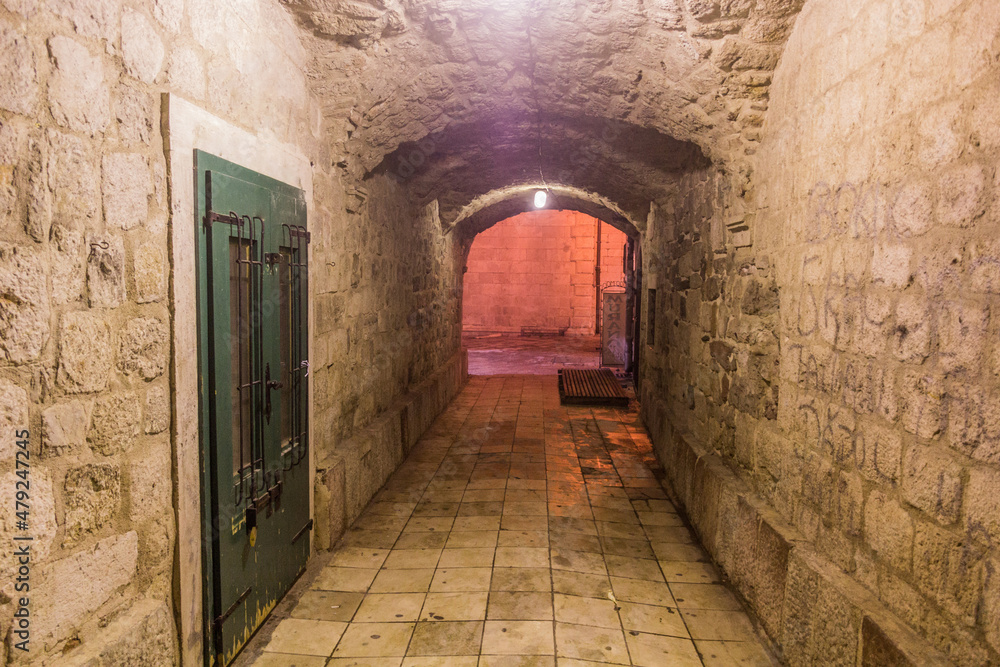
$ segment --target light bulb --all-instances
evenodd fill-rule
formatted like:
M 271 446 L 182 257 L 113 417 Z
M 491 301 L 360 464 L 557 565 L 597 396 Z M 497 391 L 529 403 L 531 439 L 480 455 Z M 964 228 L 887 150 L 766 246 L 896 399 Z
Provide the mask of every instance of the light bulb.
M 534 196 L 534 202 L 535 208 L 540 209 L 544 208 L 546 205 L 548 196 L 546 191 L 542 190 L 537 190 Z

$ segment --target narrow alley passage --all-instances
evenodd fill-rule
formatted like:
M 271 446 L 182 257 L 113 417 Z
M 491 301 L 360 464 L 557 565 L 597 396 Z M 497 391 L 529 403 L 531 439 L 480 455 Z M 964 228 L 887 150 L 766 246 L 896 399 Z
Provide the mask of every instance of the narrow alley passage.
M 560 406 L 555 376 L 481 376 L 473 377 L 351 529 L 290 612 L 268 635 L 269 625 L 244 653 L 239 663 L 271 667 L 349 665 L 480 667 L 544 665 L 774 665 L 735 597 L 727 589 L 660 486 L 658 465 L 636 411 Z

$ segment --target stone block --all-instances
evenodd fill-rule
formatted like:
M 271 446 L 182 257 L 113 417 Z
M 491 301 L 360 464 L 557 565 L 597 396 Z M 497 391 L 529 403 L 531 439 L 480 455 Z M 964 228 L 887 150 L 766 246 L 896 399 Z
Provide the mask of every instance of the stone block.
M 71 401 L 54 405 L 43 411 L 42 416 L 42 453 L 44 457 L 57 456 L 63 456 L 67 454 L 77 454 L 84 448 L 89 427 L 88 405 L 81 401 Z
M 927 373 L 921 373 L 917 370 L 909 370 L 904 373 L 899 386 L 900 401 L 902 406 L 901 422 L 905 430 L 922 438 L 929 439 L 938 437 L 946 427 L 947 412 L 945 402 L 946 392 L 943 380 L 940 376 Z
M 780 635 L 789 559 L 793 544 L 767 520 L 763 518 L 759 521 L 755 544 L 753 583 L 753 597 L 754 611 L 763 624 L 770 636 L 775 637 Z
M 105 155 L 102 161 L 103 183 L 102 187 L 105 222 L 110 226 L 128 230 L 146 223 L 148 216 L 148 198 L 152 191 L 150 172 L 146 160 L 142 155 L 134 153 L 111 153 Z
M 59 305 L 77 302 L 82 299 L 86 281 L 85 243 L 81 223 L 57 219 L 52 227 L 51 240 L 49 247 L 49 258 L 52 289 L 52 302 Z
M 941 368 L 947 372 L 962 371 L 976 373 L 984 366 L 983 354 L 988 334 L 989 314 L 988 307 L 970 303 L 945 302 L 941 306 L 938 317 L 938 330 Z
M 975 625 L 978 606 L 984 583 L 986 550 L 964 536 L 955 534 L 928 523 L 918 523 L 914 543 L 914 572 L 919 588 L 934 599 L 949 613 L 970 627 Z
M 793 553 L 789 561 L 785 600 L 782 617 L 781 641 L 788 664 L 821 664 L 848 667 L 856 665 L 858 638 L 861 619 L 858 609 L 808 562 Z
M 180 30 L 183 19 L 183 0 L 154 0 L 153 9 L 153 18 L 171 33 L 176 33 Z
M 114 112 L 119 137 L 124 144 L 149 144 L 155 130 L 156 115 L 153 97 L 130 82 L 124 82 L 117 87 L 115 99 Z
M 138 553 L 138 538 L 135 530 L 125 534 L 113 536 L 102 540 L 92 547 L 55 562 L 48 567 L 33 603 L 47 612 L 39 615 L 33 628 L 33 639 L 41 645 L 52 645 L 68 637 L 77 629 L 121 587 L 126 585 L 135 577 Z
M 965 489 L 964 516 L 966 532 L 977 540 L 995 547 L 1000 546 L 1000 472 L 995 468 L 980 467 L 969 470 L 967 484 Z
M 911 566 L 914 529 L 912 520 L 907 512 L 894 500 L 880 490 L 871 491 L 865 505 L 864 528 L 865 541 L 886 564 L 903 571 L 909 571 Z
M 114 364 L 114 354 L 111 328 L 103 318 L 96 314 L 86 311 L 64 313 L 62 319 L 59 337 L 59 362 L 57 374 L 57 383 L 70 393 L 86 393 L 100 391 L 106 387 L 110 373 Z
M 88 242 L 89 252 L 87 256 L 87 282 L 90 308 L 115 308 L 122 304 L 126 298 L 124 262 L 125 258 L 124 242 L 121 237 L 111 236 L 109 237 L 91 237 Z
M 929 228 L 932 222 L 934 207 L 934 198 L 928 186 L 923 183 L 914 183 L 900 189 L 892 202 L 890 224 L 893 231 L 898 234 L 906 237 L 923 235 Z
M 949 396 L 948 429 L 951 447 L 979 461 L 996 464 L 1000 464 L 1000 402 L 995 395 L 973 385 L 951 387 Z
M 166 368 L 168 348 L 168 330 L 161 320 L 153 318 L 135 318 L 128 321 L 120 334 L 119 369 L 126 375 L 137 375 L 147 381 L 160 376 Z
M 107 126 L 110 119 L 108 87 L 104 83 L 103 65 L 100 56 L 92 56 L 85 46 L 65 36 L 55 36 L 49 39 L 49 51 L 55 70 L 49 81 L 49 99 L 51 112 L 57 123 L 70 129 L 94 135 L 103 131 Z
M 859 444 L 862 449 L 859 467 L 863 475 L 871 481 L 895 483 L 899 478 L 902 455 L 902 436 L 896 429 L 879 424 L 865 425 L 861 430 L 863 437 Z
M 74 223 L 96 222 L 100 214 L 100 176 L 95 148 L 92 143 L 74 136 L 50 129 L 47 134 L 47 163 L 48 182 L 52 197 L 52 207 L 54 219 L 65 227 L 75 228 Z
M 50 309 L 47 288 L 48 270 L 40 254 L 23 247 L 0 244 L 0 335 L 0 348 L 3 352 L 3 358 L 14 364 L 22 364 L 37 359 L 48 341 L 50 332 Z
M 29 428 L 29 401 L 27 392 L 22 388 L 8 381 L 0 379 L 0 461 L 13 461 L 15 457 L 16 442 L 16 432 Z
M 47 180 L 48 180 L 45 156 L 46 145 L 40 141 L 33 139 L 29 142 L 29 150 L 25 169 L 27 176 L 28 203 L 25 229 L 35 242 L 43 243 L 49 239 L 52 219 L 52 202 Z M 0 200 L 0 212 L 5 208 L 13 215 L 13 201 L 6 205 Z
M 170 54 L 167 69 L 167 80 L 170 86 L 174 88 L 196 100 L 204 99 L 206 90 L 206 76 L 205 67 L 200 55 L 192 48 L 184 46 L 178 46 L 173 48 Z
M 136 11 L 126 10 L 121 19 L 121 39 L 123 63 L 128 74 L 146 83 L 153 83 L 161 70 L 165 53 L 162 41 L 148 18 L 141 13 Z
M 959 227 L 968 227 L 986 211 L 983 196 L 986 187 L 986 175 L 982 166 L 977 163 L 956 167 L 942 176 L 939 181 L 940 194 L 937 206 L 937 218 L 941 224 Z
M 159 301 L 164 298 L 166 291 L 166 259 L 163 249 L 157 244 L 153 242 L 147 242 L 138 247 L 135 252 L 133 260 L 133 272 L 135 284 L 136 300 L 140 303 L 146 303 Z
M 83 663 L 81 667 L 102 667 L 106 665 L 128 665 L 132 667 L 157 667 L 168 664 L 176 664 L 173 619 L 167 604 L 150 600 L 136 606 L 128 616 L 117 619 L 111 629 L 114 638 L 106 638 L 97 646 L 101 653 L 96 657 Z M 141 619 L 136 622 L 137 614 Z
M 144 430 L 146 434 L 156 434 L 164 432 L 170 427 L 171 419 L 171 408 L 168 394 L 165 388 L 155 384 L 147 390 L 146 399 Z
M 76 32 L 82 36 L 105 40 L 108 44 L 108 48 L 114 48 L 118 41 L 119 31 L 120 0 L 62 0 L 50 4 L 51 11 L 70 20 Z
M 910 265 L 913 253 L 912 248 L 906 245 L 898 244 L 892 245 L 881 243 L 875 246 L 872 261 L 872 274 L 873 282 L 895 289 L 902 289 L 909 283 L 911 275 Z
M 27 37 L 19 31 L 0 26 L 0 81 L 4 81 L 0 88 L 0 108 L 29 117 L 34 115 L 38 97 L 37 73 L 31 46 Z
M 734 36 L 727 36 L 719 47 L 713 51 L 712 58 L 714 64 L 724 71 L 740 70 L 771 70 L 776 66 L 780 55 L 780 50 L 744 40 Z
M 67 473 L 64 486 L 65 528 L 63 546 L 68 547 L 87 539 L 115 520 L 121 500 L 121 475 L 118 466 L 110 464 L 89 464 L 71 470 Z
M 172 512 L 172 483 L 170 449 L 165 442 L 155 447 L 148 454 L 134 461 L 129 465 L 127 482 L 128 488 L 128 512 L 129 520 L 133 525 L 137 525 L 148 519 L 160 516 L 169 516 Z
M 55 508 L 55 498 L 51 478 L 45 470 L 33 467 L 30 479 L 30 508 L 29 527 L 27 532 L 17 529 L 14 511 L 14 501 L 17 488 L 16 483 L 21 480 L 13 471 L 0 476 L 0 491 L 7 500 L 8 511 L 0 513 L 0 537 L 6 545 L 13 545 L 15 535 L 31 535 L 33 539 L 31 548 L 36 563 L 44 562 L 49 554 L 58 529 Z M 0 596 L 13 594 L 13 575 L 17 564 L 12 556 L 0 560 Z
M 105 456 L 110 456 L 119 452 L 131 449 L 140 432 L 141 414 L 139 401 L 136 395 L 131 393 L 103 395 L 95 402 L 88 439 L 93 450 Z
M 938 448 L 915 445 L 908 449 L 903 464 L 902 492 L 904 497 L 909 504 L 922 510 L 943 524 L 951 524 L 959 521 L 962 502 L 962 468 L 947 451 Z
M 892 332 L 892 339 L 890 347 L 894 356 L 901 361 L 921 363 L 929 356 L 931 347 L 931 320 L 927 301 L 921 297 L 903 294 L 897 303 L 895 317 L 895 327 Z

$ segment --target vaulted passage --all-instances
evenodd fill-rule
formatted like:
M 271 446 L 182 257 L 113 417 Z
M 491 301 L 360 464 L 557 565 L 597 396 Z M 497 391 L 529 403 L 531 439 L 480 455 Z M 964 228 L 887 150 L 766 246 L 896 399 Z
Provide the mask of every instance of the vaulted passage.
M 385 664 L 513 664 L 507 649 L 535 637 L 541 664 L 669 664 L 657 650 L 668 644 L 707 665 L 761 660 L 793 665 L 1000 665 L 1000 3 L 979 0 L 0 0 L 0 539 L 9 558 L 0 559 L 0 663 L 51 665 L 351 664 L 342 646 L 395 641 Z M 628 412 L 558 406 L 555 372 L 604 364 L 632 394 Z M 489 575 L 463 594 L 476 618 L 456 620 L 436 608 L 435 576 L 465 549 L 493 549 Z M 399 581 L 394 550 L 410 551 L 431 579 L 386 620 L 377 577 Z M 702 647 L 710 625 L 682 600 L 725 601 L 742 645 Z M 680 594 L 676 562 L 693 560 L 720 583 L 703 597 Z M 664 596 L 640 601 L 621 591 L 624 557 Z M 511 567 L 537 568 L 539 591 L 494 589 Z M 564 549 L 600 571 L 565 582 Z M 468 537 L 461 521 L 480 508 L 492 523 Z M 499 564 L 516 548 L 537 565 Z M 372 572 L 344 583 L 330 567 Z M 413 529 L 453 519 L 447 533 Z M 504 622 L 527 623 L 524 634 L 503 631 Z M 675 551 L 666 533 L 693 541 Z M 392 626 L 363 636 L 363 622 Z M 457 636 L 433 626 L 465 623 Z

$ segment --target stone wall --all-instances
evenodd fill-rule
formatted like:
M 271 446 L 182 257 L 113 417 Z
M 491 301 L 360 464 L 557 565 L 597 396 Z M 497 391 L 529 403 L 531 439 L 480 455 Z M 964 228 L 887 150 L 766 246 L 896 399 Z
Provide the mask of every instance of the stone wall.
M 776 72 L 761 147 L 749 180 L 707 170 L 681 178 L 671 202 L 656 210 L 644 249 L 645 270 L 657 286 L 656 340 L 644 340 L 644 415 L 671 476 L 673 489 L 711 552 L 759 616 L 763 627 L 791 664 L 864 662 L 986 664 L 1000 660 L 1000 470 L 997 392 L 1000 387 L 997 305 L 997 96 L 1000 10 L 993 2 L 807 2 Z
M 308 56 L 290 16 L 273 0 L 102 0 L 41 3 L 5 0 L 0 5 L 0 405 L 0 542 L 12 545 L 15 430 L 30 429 L 32 570 L 30 655 L 12 649 L 12 559 L 0 563 L 0 624 L 4 629 L 0 659 L 41 664 L 155 664 L 178 661 L 179 601 L 176 596 L 177 497 L 171 458 L 174 398 L 169 375 L 176 303 L 171 303 L 168 184 L 165 154 L 169 131 L 161 125 L 163 93 L 179 96 L 244 130 L 296 148 L 313 161 L 315 192 L 309 223 L 314 230 L 315 403 L 317 446 L 328 450 L 370 423 L 410 390 L 449 367 L 457 381 L 459 279 L 454 272 L 456 254 L 431 213 L 420 213 L 388 180 L 371 182 L 372 202 L 348 183 L 327 146 L 321 114 L 306 79 Z M 189 657 L 199 649 L 187 637 L 179 648 Z M 444 390 L 434 406 L 451 396 Z
M 523 328 L 566 331 L 571 334 L 589 334 L 595 331 L 596 298 L 595 275 L 597 225 L 602 223 L 602 274 L 611 276 L 602 280 L 621 280 L 621 246 L 625 237 L 623 233 L 587 215 L 571 211 L 539 211 L 525 213 L 500 222 L 476 236 L 469 253 L 464 280 L 463 325 L 465 331 L 479 331 L 520 333 Z
M 322 459 L 343 441 L 383 413 L 400 396 L 444 367 L 460 349 L 461 323 L 459 311 L 462 286 L 460 271 L 464 250 L 453 235 L 445 235 L 434 205 L 415 211 L 402 186 L 390 179 L 379 177 L 366 182 L 364 188 L 343 187 L 337 179 L 317 183 L 317 198 L 325 202 L 315 214 L 313 289 L 315 296 L 315 346 L 313 364 L 316 411 L 312 416 L 318 457 Z

